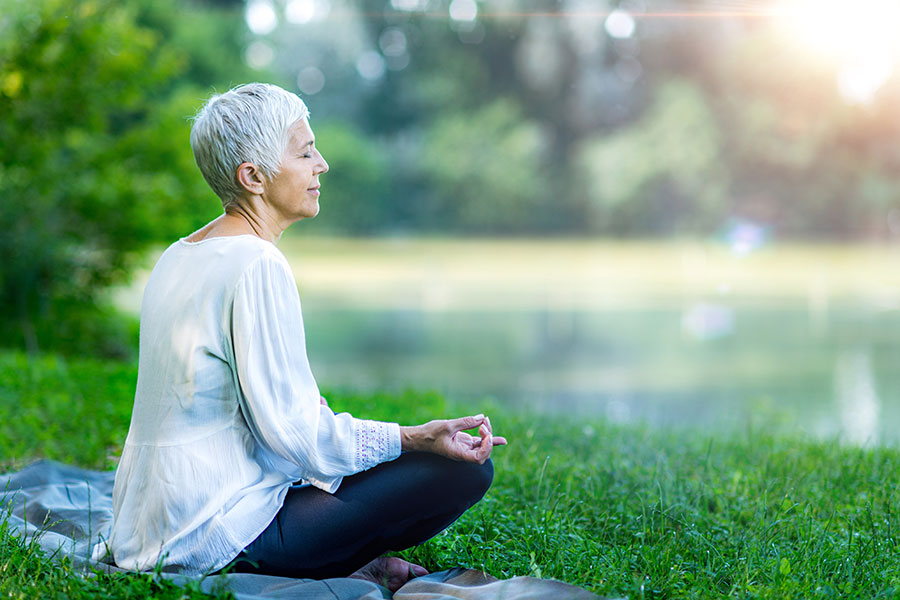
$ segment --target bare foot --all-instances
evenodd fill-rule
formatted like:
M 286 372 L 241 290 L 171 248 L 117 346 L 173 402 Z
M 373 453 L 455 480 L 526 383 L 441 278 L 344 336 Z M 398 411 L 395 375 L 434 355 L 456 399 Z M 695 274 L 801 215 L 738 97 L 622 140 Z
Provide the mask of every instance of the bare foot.
M 388 588 L 393 594 L 408 581 L 413 578 L 428 574 L 425 568 L 396 557 L 378 557 L 349 576 L 353 578 L 357 578 L 373 582 Z

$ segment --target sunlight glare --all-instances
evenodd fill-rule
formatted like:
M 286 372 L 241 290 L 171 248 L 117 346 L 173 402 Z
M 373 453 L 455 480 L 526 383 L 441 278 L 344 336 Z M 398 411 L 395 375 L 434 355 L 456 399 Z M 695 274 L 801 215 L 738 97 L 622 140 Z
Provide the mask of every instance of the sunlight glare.
M 802 43 L 836 58 L 871 56 L 875 53 L 888 53 L 896 60 L 900 54 L 900 39 L 896 34 L 896 26 L 900 17 L 900 4 L 894 0 L 789 0 L 787 14 L 790 18 L 792 28 Z
M 838 75 L 838 89 L 844 99 L 851 103 L 864 104 L 871 102 L 879 90 L 891 77 L 895 66 L 884 54 L 874 58 L 870 61 L 844 65 Z
M 838 84 L 842 94 L 849 102 L 868 102 L 890 77 L 900 60 L 900 39 L 895 30 L 900 18 L 900 4 L 895 0 L 787 0 L 785 14 L 789 21 L 790 32 L 802 45 L 834 62 L 840 72 Z

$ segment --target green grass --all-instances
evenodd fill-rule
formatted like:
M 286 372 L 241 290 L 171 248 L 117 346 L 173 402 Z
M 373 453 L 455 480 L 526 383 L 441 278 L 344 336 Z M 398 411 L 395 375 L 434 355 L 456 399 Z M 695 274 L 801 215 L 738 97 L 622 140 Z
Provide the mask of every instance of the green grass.
M 862 449 L 767 432 L 763 425 L 732 436 L 684 430 L 666 431 L 594 421 L 573 422 L 505 411 L 493 406 L 454 407 L 434 393 L 353 395 L 335 391 L 328 396 L 332 406 L 364 417 L 412 422 L 482 409 L 491 414 L 496 432 L 510 437 L 510 446 L 495 451 L 496 482 L 486 498 L 443 534 L 403 555 L 434 570 L 457 566 L 477 567 L 499 577 L 530 575 L 557 578 L 603 594 L 643 598 L 712 598 L 726 596 L 756 598 L 900 597 L 900 530 L 898 526 L 900 452 L 890 448 Z M 135 375 L 133 364 L 71 360 L 0 353 L 0 464 L 6 471 L 42 456 L 97 468 L 111 468 L 128 427 Z M 67 563 L 50 559 L 0 526 L 0 596 L 82 598 L 198 595 L 197 589 L 182 591 L 143 575 L 78 577 Z
M 12 535 L 8 530 L 8 522 L 0 517 L 0 597 L 27 600 L 39 599 L 126 598 L 142 599 L 150 597 L 163 600 L 191 600 L 211 597 L 202 591 L 195 580 L 182 587 L 152 574 L 108 574 L 98 570 L 91 571 L 88 576 L 74 567 L 67 557 L 48 556 L 37 543 Z M 225 598 L 228 594 L 220 593 L 219 596 Z

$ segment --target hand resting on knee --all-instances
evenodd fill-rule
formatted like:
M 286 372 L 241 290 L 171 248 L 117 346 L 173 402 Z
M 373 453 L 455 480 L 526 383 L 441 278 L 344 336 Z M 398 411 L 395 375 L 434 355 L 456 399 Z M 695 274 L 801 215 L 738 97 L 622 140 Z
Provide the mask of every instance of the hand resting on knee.
M 482 464 L 490 457 L 493 446 L 505 445 L 508 441 L 503 437 L 494 437 L 489 418 L 483 415 L 478 415 L 446 420 L 434 420 L 421 425 L 401 427 L 401 450 L 433 453 L 455 460 Z M 478 436 L 469 435 L 465 430 L 478 428 Z

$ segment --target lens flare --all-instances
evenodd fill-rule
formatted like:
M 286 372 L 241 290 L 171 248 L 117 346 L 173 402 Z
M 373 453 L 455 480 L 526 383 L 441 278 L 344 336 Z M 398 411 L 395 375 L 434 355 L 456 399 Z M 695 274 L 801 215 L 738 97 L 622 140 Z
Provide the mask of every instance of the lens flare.
M 896 26 L 900 19 L 900 4 L 895 0 L 786 0 L 782 11 L 790 34 L 798 43 L 835 64 L 839 71 L 840 90 L 847 100 L 857 102 L 868 102 L 892 75 L 900 62 L 900 37 L 896 32 Z

